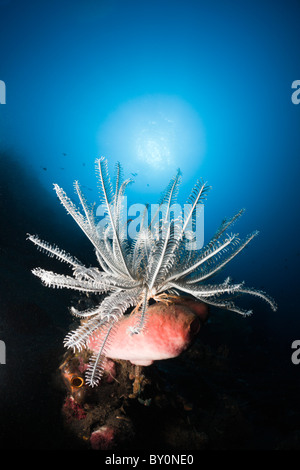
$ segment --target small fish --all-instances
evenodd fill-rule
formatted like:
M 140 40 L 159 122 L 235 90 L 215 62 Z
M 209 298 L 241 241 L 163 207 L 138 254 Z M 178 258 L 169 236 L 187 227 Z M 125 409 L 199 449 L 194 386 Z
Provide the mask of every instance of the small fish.
M 66 153 L 62 153 L 63 156 L 67 156 L 67 154 Z
M 47 171 L 47 168 L 46 167 L 42 167 L 43 170 L 46 171 Z
M 138 174 L 139 173 L 131 173 L 132 176 L 136 177 Z

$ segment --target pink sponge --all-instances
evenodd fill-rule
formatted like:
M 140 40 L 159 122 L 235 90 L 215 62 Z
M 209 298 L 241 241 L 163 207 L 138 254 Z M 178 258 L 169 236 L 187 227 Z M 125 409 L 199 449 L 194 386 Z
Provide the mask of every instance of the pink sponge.
M 139 334 L 130 334 L 129 328 L 137 324 L 138 318 L 136 313 L 125 317 L 117 323 L 116 330 L 106 351 L 106 356 L 112 359 L 117 359 L 128 360 L 132 363 L 138 365 L 147 366 L 153 363 L 153 361 L 176 357 L 188 347 L 200 328 L 201 324 L 201 320 L 206 319 L 208 312 L 207 307 L 203 304 L 195 302 L 186 305 L 180 304 L 172 304 L 168 306 L 160 302 L 149 307 L 147 313 L 147 320 L 145 331 Z M 88 346 L 92 350 L 97 349 L 97 330 L 90 338 Z

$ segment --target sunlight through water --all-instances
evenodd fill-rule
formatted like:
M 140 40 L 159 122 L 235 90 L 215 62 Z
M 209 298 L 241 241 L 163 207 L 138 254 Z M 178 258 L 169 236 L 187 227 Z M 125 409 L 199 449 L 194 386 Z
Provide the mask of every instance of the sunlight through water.
M 155 95 L 149 95 L 125 103 L 109 116 L 99 132 L 99 153 L 114 161 L 118 160 L 135 178 L 135 190 L 140 191 L 154 191 L 166 183 L 179 166 L 186 178 L 190 177 L 200 165 L 205 152 L 205 143 L 203 127 L 199 116 L 187 102 L 175 96 Z

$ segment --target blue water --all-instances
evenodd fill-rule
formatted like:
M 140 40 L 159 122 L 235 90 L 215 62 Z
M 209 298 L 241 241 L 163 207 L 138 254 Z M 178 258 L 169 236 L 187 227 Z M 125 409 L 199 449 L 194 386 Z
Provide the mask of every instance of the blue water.
M 77 229 L 58 203 L 51 186 L 58 182 L 72 197 L 74 180 L 79 179 L 90 202 L 97 199 L 97 191 L 94 165 L 95 157 L 107 156 L 111 170 L 117 160 L 123 164 L 125 177 L 137 173 L 129 194 L 133 202 L 154 202 L 178 167 L 183 171 L 183 180 L 180 198 L 183 203 L 197 178 L 203 177 L 212 186 L 205 209 L 205 236 L 206 242 L 225 216 L 229 217 L 246 207 L 245 215 L 233 229 L 243 236 L 258 228 L 260 234 L 245 251 L 234 260 L 227 272 L 236 280 L 245 280 L 247 285 L 265 290 L 276 299 L 279 309 L 275 314 L 264 304 L 249 299 L 249 307 L 254 307 L 254 316 L 248 321 L 261 335 L 256 339 L 261 347 L 265 337 L 274 339 L 267 354 L 290 368 L 291 342 L 300 338 L 298 290 L 300 251 L 298 243 L 300 204 L 299 192 L 300 160 L 300 106 L 292 103 L 292 81 L 299 79 L 300 2 L 178 1 L 68 1 L 0 0 L 0 79 L 6 83 L 6 105 L 0 105 L 0 153 L 7 171 L 2 171 L 1 206 L 6 222 L 1 228 L 4 248 L 13 245 L 13 236 L 20 238 L 32 229 L 51 242 L 62 242 L 67 251 L 75 250 L 82 260 L 91 260 L 87 244 L 82 238 L 82 248 L 70 238 Z M 297 386 L 300 366 L 291 369 L 291 376 Z M 47 298 L 58 295 L 53 290 Z M 27 262 L 25 271 L 32 268 Z

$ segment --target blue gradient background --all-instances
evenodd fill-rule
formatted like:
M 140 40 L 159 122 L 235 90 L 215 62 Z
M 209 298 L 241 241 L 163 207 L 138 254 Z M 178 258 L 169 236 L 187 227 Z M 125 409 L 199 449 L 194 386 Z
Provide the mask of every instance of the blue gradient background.
M 221 2 L 177 1 L 173 2 L 105 1 L 77 1 L 1 1 L 0 36 L 1 52 L 0 75 L 7 88 L 7 104 L 0 108 L 0 140 L 2 148 L 12 150 L 23 165 L 39 178 L 47 190 L 52 191 L 52 183 L 56 182 L 72 193 L 72 182 L 76 179 L 94 191 L 86 196 L 95 199 L 94 158 L 101 155 L 108 157 L 112 167 L 116 160 L 122 161 L 126 173 L 138 171 L 135 185 L 131 190 L 138 201 L 147 196 L 150 201 L 164 187 L 179 165 L 183 172 L 182 202 L 195 180 L 201 176 L 212 185 L 205 215 L 207 237 L 223 218 L 244 207 L 248 210 L 236 230 L 243 234 L 257 228 L 261 233 L 252 246 L 235 264 L 245 280 L 264 287 L 276 297 L 292 322 L 298 320 L 296 299 L 299 219 L 299 194 L 300 106 L 293 105 L 291 83 L 299 77 L 298 45 L 300 41 L 300 33 L 297 19 L 300 9 L 298 2 Z M 175 134 L 171 143 L 171 163 L 161 168 L 141 165 L 137 158 L 134 139 L 144 127 L 158 119 L 160 115 L 174 122 Z M 159 132 L 168 136 L 169 129 L 166 124 Z
M 174 100 L 175 115 L 183 110 L 182 117 L 175 116 L 184 133 L 185 113 L 195 124 L 184 148 L 179 135 L 175 144 L 181 145 L 181 152 L 167 170 L 152 169 L 137 177 L 152 181 L 157 193 L 180 165 L 187 190 L 200 175 L 213 186 L 206 212 L 207 224 L 218 225 L 223 217 L 244 207 L 248 210 L 240 226 L 245 230 L 259 229 L 262 233 L 252 249 L 251 259 L 257 254 L 257 276 L 276 293 L 272 285 L 284 286 L 281 294 L 283 299 L 292 286 L 296 288 L 296 278 L 292 274 L 287 284 L 283 267 L 284 258 L 288 258 L 290 270 L 294 271 L 299 254 L 296 241 L 299 225 L 299 190 L 300 108 L 291 103 L 291 82 L 299 77 L 298 45 L 300 41 L 298 18 L 300 8 L 297 2 L 221 2 L 177 1 L 173 2 L 97 1 L 89 0 L 85 2 L 33 1 L 1 1 L 0 30 L 1 57 L 0 74 L 7 87 L 7 105 L 0 108 L 1 128 L 1 146 L 15 151 L 22 163 L 40 178 L 46 188 L 52 191 L 52 183 L 56 182 L 69 189 L 74 179 L 79 179 L 82 184 L 95 187 L 93 168 L 95 156 L 106 155 L 112 164 L 119 159 L 128 175 L 136 158 L 126 139 L 131 130 L 129 121 L 140 111 L 152 121 L 160 111 L 173 118 L 172 110 L 168 113 L 168 104 Z M 151 101 L 152 96 L 160 109 L 151 111 Z M 197 131 L 203 138 L 203 148 L 197 140 Z
M 289 362 L 291 341 L 300 338 L 298 293 L 300 250 L 299 245 L 300 107 L 291 103 L 292 82 L 300 77 L 299 41 L 300 2 L 234 1 L 108 1 L 34 1 L 0 0 L 0 77 L 7 86 L 6 106 L 0 106 L 0 149 L 11 153 L 42 185 L 57 205 L 51 184 L 57 182 L 72 195 L 72 183 L 76 178 L 87 188 L 87 197 L 93 202 L 97 194 L 93 160 L 100 155 L 107 156 L 111 169 L 117 159 L 123 164 L 125 175 L 137 171 L 136 183 L 129 192 L 135 202 L 152 201 L 179 167 L 183 170 L 182 203 L 198 177 L 203 177 L 212 187 L 205 209 L 205 235 L 207 240 L 225 216 L 229 216 L 246 207 L 246 213 L 234 229 L 243 236 L 258 228 L 260 235 L 232 264 L 228 272 L 251 286 L 264 289 L 277 300 L 280 309 L 275 314 L 266 307 L 249 299 L 249 307 L 255 305 L 254 323 L 262 322 L 265 335 L 274 334 L 285 359 Z M 142 163 L 137 154 L 136 139 L 147 135 L 163 157 L 157 166 Z M 169 151 L 169 164 L 160 147 L 162 140 Z M 73 222 L 66 216 L 66 225 Z M 48 233 L 39 233 L 46 239 Z

